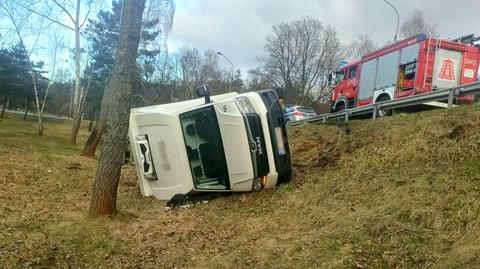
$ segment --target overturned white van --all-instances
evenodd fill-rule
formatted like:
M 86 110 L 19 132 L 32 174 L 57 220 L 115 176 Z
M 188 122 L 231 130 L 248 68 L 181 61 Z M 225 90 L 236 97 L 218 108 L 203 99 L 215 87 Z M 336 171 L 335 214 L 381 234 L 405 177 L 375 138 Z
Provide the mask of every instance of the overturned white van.
M 210 97 L 181 102 L 131 109 L 129 137 L 141 192 L 145 196 L 152 196 L 162 200 L 169 200 L 176 194 L 185 194 L 204 191 L 243 192 L 272 187 L 280 183 L 290 180 L 292 170 L 287 136 L 281 107 L 277 93 L 273 89 L 258 92 L 222 94 Z

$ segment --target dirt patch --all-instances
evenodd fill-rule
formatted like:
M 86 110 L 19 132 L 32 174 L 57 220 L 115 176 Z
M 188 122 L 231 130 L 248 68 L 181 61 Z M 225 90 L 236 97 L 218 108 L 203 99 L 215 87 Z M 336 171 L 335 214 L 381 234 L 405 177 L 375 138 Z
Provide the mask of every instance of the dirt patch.
M 342 147 L 334 143 L 328 143 L 324 145 L 323 145 L 321 151 L 320 149 L 319 154 L 317 166 L 321 168 L 335 165 L 345 151 Z
M 302 142 L 302 143 L 295 151 L 299 153 L 307 151 L 313 149 L 311 148 L 315 148 L 319 145 L 315 142 L 310 140 L 306 140 Z
M 462 140 L 472 135 L 475 130 L 475 128 L 472 124 L 468 123 L 466 124 L 462 124 L 457 126 L 448 134 L 448 138 L 457 141 Z

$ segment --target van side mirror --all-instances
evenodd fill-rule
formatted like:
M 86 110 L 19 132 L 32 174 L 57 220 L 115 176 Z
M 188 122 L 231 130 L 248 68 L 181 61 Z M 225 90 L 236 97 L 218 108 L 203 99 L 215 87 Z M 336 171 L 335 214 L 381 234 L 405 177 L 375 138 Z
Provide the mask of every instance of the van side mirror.
M 205 97 L 205 103 L 211 103 L 210 96 L 211 90 L 210 92 L 210 87 L 207 85 L 200 85 L 202 86 L 198 86 L 195 90 L 197 97 Z

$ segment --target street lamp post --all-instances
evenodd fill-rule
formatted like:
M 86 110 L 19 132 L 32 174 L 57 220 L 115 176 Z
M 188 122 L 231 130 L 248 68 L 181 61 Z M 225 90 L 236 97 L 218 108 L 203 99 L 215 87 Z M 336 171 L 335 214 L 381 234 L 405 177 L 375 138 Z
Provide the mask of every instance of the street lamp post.
M 229 91 L 230 93 L 232 89 L 233 77 L 234 66 L 233 64 L 230 60 L 229 58 L 228 58 L 223 54 L 219 51 L 217 51 L 217 54 L 221 56 L 227 61 L 229 62 L 231 66 L 230 79 L 229 87 Z
M 386 0 L 382 0 L 386 3 L 391 6 L 394 10 L 397 16 L 397 20 L 396 29 L 393 42 L 397 41 L 398 32 L 399 26 L 399 14 L 397 8 L 392 4 L 388 1 Z

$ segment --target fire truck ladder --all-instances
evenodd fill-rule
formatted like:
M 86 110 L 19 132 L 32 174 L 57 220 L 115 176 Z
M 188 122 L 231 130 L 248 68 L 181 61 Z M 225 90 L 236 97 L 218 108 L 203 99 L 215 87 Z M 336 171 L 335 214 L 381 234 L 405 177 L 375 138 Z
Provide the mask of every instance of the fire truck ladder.
M 434 69 L 436 52 L 437 52 L 439 44 L 439 38 L 437 35 L 434 48 L 432 48 L 431 41 L 431 37 L 428 37 L 427 42 L 426 40 L 427 49 L 426 56 L 425 69 L 423 83 L 423 84 L 426 89 L 426 83 L 429 82 L 432 89 L 433 91 L 433 81 Z

